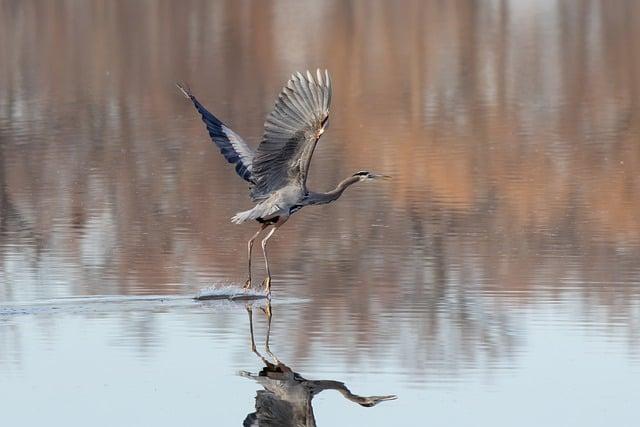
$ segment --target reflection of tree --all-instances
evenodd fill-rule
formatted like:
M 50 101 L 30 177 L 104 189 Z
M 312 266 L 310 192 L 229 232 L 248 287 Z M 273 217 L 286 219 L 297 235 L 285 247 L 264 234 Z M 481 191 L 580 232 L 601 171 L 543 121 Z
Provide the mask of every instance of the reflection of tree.
M 68 294 L 113 294 L 187 292 L 214 281 L 244 276 L 244 242 L 252 231 L 229 225 L 229 216 L 249 206 L 243 186 L 208 142 L 200 123 L 172 86 L 176 80 L 189 80 L 209 107 L 255 144 L 260 136 L 263 118 L 290 71 L 318 65 L 330 68 L 336 86 L 331 129 L 318 148 L 310 178 L 316 188 L 328 188 L 347 172 L 367 167 L 394 175 L 393 185 L 347 194 L 339 204 L 307 212 L 289 223 L 272 249 L 276 267 L 275 291 L 314 299 L 308 311 L 290 315 L 289 321 L 305 321 L 326 341 L 346 339 L 324 331 L 351 328 L 358 347 L 388 351 L 376 314 L 389 314 L 392 321 L 412 312 L 413 322 L 394 324 L 401 335 L 418 331 L 419 339 L 402 343 L 428 359 L 431 351 L 465 354 L 474 361 L 513 355 L 519 324 L 513 308 L 540 299 L 576 298 L 586 316 L 602 316 L 613 324 L 622 317 L 637 328 L 638 278 L 640 249 L 640 149 L 638 143 L 638 56 L 628 49 L 637 44 L 639 3 L 589 1 L 549 5 L 532 2 L 408 2 L 403 8 L 384 2 L 286 4 L 227 2 L 82 3 L 5 2 L 0 5 L 0 173 L 2 204 L 0 262 L 24 266 L 0 288 L 8 300 L 18 288 L 27 295 L 40 294 L 54 275 Z M 296 337 L 301 357 L 314 343 L 302 330 Z M 305 12 L 290 20 L 286 10 L 303 7 Z
M 307 426 L 311 427 L 316 425 L 312 402 L 315 396 L 325 390 L 336 390 L 347 399 L 364 407 L 372 407 L 384 401 L 397 399 L 395 395 L 373 396 L 361 396 L 352 393 L 343 382 L 332 380 L 307 380 L 274 356 L 269 347 L 269 338 L 271 327 L 271 306 L 268 302 L 264 310 L 267 316 L 268 325 L 265 350 L 272 360 L 264 357 L 257 349 L 254 338 L 253 319 L 253 310 L 250 304 L 247 305 L 250 329 L 252 351 L 261 359 L 265 366 L 258 374 L 252 374 L 244 371 L 240 373 L 243 377 L 251 378 L 262 386 L 263 390 L 257 391 L 255 407 L 256 411 L 247 415 L 243 425 L 248 426 Z

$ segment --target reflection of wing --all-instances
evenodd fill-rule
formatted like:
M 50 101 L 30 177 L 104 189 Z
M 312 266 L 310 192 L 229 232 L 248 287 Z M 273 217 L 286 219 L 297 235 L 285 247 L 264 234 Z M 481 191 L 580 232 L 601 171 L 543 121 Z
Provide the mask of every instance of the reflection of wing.
M 252 174 L 255 183 L 251 195 L 254 200 L 264 198 L 272 192 L 292 183 L 298 184 L 304 187 L 310 162 L 315 146 L 323 131 L 328 118 L 331 95 L 331 84 L 328 72 L 325 69 L 324 76 L 318 69 L 315 80 L 308 70 L 305 77 L 300 72 L 293 75 L 281 92 L 274 109 L 266 119 L 263 139 L 256 151 L 252 166 Z
M 249 182 L 253 183 L 251 171 L 252 167 L 253 152 L 240 136 L 234 132 L 207 110 L 195 97 L 188 89 L 179 84 L 178 88 L 192 101 L 195 107 L 201 115 L 211 138 L 228 162 L 235 164 L 235 170 L 242 178 Z
M 260 390 L 256 392 L 255 405 L 256 411 L 247 415 L 242 426 L 261 427 L 269 426 L 278 427 L 316 426 L 312 410 L 310 407 L 310 401 L 302 401 L 302 402 L 286 400 L 267 390 Z
M 373 406 L 383 401 L 396 399 L 395 395 L 365 397 L 353 394 L 342 382 L 331 380 L 307 380 L 278 359 L 270 352 L 268 344 L 271 327 L 271 306 L 267 301 L 267 311 L 265 311 L 268 320 L 267 335 L 265 348 L 273 359 L 273 363 L 261 355 L 256 348 L 253 327 L 253 310 L 247 305 L 251 338 L 252 351 L 261 359 L 265 366 L 257 375 L 246 371 L 239 371 L 240 375 L 254 380 L 262 386 L 263 390 L 257 390 L 255 401 L 255 411 L 247 415 L 243 423 L 244 427 L 273 426 L 316 427 L 312 403 L 313 397 L 324 390 L 336 390 L 349 400 L 366 407 Z

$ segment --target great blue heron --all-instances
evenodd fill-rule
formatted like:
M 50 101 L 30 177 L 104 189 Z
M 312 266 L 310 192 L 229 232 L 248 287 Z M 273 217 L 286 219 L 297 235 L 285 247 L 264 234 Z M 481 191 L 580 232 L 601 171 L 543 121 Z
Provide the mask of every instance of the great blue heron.
M 251 254 L 254 240 L 268 227 L 273 227 L 262 241 L 262 245 L 267 275 L 263 282 L 264 291 L 270 294 L 271 276 L 266 249 L 267 242 L 291 215 L 307 205 L 316 205 L 329 203 L 339 198 L 346 188 L 357 182 L 390 177 L 365 171 L 359 171 L 340 182 L 334 190 L 325 193 L 309 191 L 305 185 L 312 155 L 319 138 L 327 128 L 332 89 L 329 72 L 317 70 L 315 78 L 308 70 L 304 76 L 301 72 L 293 74 L 280 93 L 273 111 L 267 116 L 262 140 L 254 152 L 242 138 L 207 110 L 196 98 L 187 87 L 177 84 L 178 88 L 190 99 L 202 117 L 210 136 L 228 162 L 235 164 L 235 170 L 242 178 L 250 183 L 250 195 L 256 206 L 249 210 L 237 213 L 231 220 L 238 225 L 248 220 L 256 220 L 261 224 L 259 229 L 248 242 L 248 278 L 244 287 L 251 288 Z
M 342 382 L 333 380 L 310 380 L 305 378 L 277 358 L 271 351 L 269 347 L 269 340 L 271 328 L 271 306 L 268 301 L 263 309 L 267 317 L 267 332 L 265 344 L 265 350 L 271 360 L 261 354 L 257 349 L 255 342 L 253 326 L 253 310 L 251 304 L 247 304 L 251 339 L 251 350 L 265 363 L 262 369 L 257 375 L 242 370 L 239 375 L 252 379 L 260 384 L 264 388 L 256 393 L 255 412 L 250 413 L 243 422 L 243 426 L 257 427 L 271 426 L 288 427 L 299 426 L 316 427 L 316 422 L 312 402 L 316 395 L 326 390 L 335 390 L 341 394 L 347 399 L 364 407 L 372 407 L 382 402 L 398 399 L 396 395 L 362 396 L 352 393 L 348 387 Z

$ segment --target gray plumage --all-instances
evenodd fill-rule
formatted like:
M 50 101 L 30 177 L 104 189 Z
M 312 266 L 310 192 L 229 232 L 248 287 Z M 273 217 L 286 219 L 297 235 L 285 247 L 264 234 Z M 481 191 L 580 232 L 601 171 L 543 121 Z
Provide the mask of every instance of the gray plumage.
M 254 153 L 241 137 L 234 132 L 205 108 L 185 86 L 178 85 L 181 91 L 191 100 L 201 116 L 213 141 L 228 161 L 237 165 L 236 169 L 239 175 L 251 183 L 251 197 L 254 202 L 270 198 L 277 191 L 292 185 L 304 190 L 309 166 L 314 149 L 328 119 L 331 96 L 331 83 L 328 71 L 324 70 L 324 77 L 318 69 L 315 80 L 308 70 L 305 76 L 299 72 L 293 75 L 280 93 L 274 109 L 268 116 L 265 122 L 263 139 Z M 274 198 L 273 204 L 281 200 Z M 242 222 L 248 218 L 233 221 Z
M 327 70 L 323 79 L 321 71 L 317 70 L 316 80 L 308 70 L 305 78 L 301 73 L 294 74 L 280 93 L 274 109 L 266 118 L 264 137 L 257 149 L 252 165 L 255 182 L 251 192 L 253 200 L 268 198 L 273 192 L 291 185 L 304 189 L 309 166 L 314 149 L 328 119 L 331 96 L 331 82 Z
M 315 427 L 316 423 L 312 403 L 315 396 L 326 390 L 335 390 L 347 399 L 364 407 L 372 407 L 382 402 L 398 399 L 396 395 L 368 396 L 362 396 L 352 393 L 344 383 L 333 380 L 310 380 L 305 378 L 277 358 L 271 351 L 269 347 L 269 340 L 271 328 L 271 306 L 269 301 L 263 310 L 267 318 L 267 332 L 265 344 L 265 350 L 272 360 L 264 356 L 258 351 L 255 341 L 253 323 L 253 310 L 248 303 L 246 307 L 249 317 L 251 350 L 263 361 L 264 366 L 260 372 L 256 374 L 244 371 L 239 372 L 241 376 L 249 378 L 260 384 L 264 388 L 257 391 L 255 399 L 255 411 L 247 415 L 243 423 L 245 427 L 264 427 L 268 426 L 291 427 Z
M 332 91 L 331 80 L 328 71 L 317 70 L 315 77 L 310 72 L 293 74 L 280 93 L 274 108 L 265 121 L 263 138 L 254 153 L 242 138 L 202 106 L 188 88 L 178 85 L 183 94 L 190 99 L 201 116 L 213 141 L 227 160 L 236 165 L 236 172 L 249 183 L 251 199 L 257 203 L 253 208 L 239 213 L 232 217 L 232 222 L 239 224 L 249 220 L 256 220 L 262 224 L 261 228 L 249 242 L 249 278 L 246 283 L 247 288 L 251 285 L 251 248 L 259 233 L 269 226 L 274 226 L 262 243 L 268 277 L 264 281 L 265 289 L 269 292 L 271 279 L 266 254 L 266 242 L 291 214 L 308 205 L 325 204 L 339 198 L 345 189 L 356 182 L 388 177 L 361 171 L 341 181 L 334 190 L 324 193 L 308 191 L 306 184 L 311 159 L 318 140 L 327 128 Z
M 187 98 L 191 99 L 196 109 L 201 115 L 202 119 L 206 126 L 212 141 L 216 144 L 227 161 L 236 165 L 236 171 L 242 178 L 253 184 L 252 172 L 252 162 L 254 155 L 253 151 L 239 135 L 234 132 L 222 122 L 212 114 L 197 100 L 188 87 L 178 84 L 177 86 Z

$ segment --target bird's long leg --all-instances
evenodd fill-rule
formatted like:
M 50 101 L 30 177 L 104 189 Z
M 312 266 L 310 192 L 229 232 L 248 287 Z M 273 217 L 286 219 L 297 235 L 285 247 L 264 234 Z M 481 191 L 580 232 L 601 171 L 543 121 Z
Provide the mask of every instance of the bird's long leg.
M 279 365 L 280 363 L 276 356 L 272 353 L 269 346 L 269 342 L 271 326 L 272 314 L 271 305 L 270 300 L 266 306 L 263 310 L 266 316 L 267 320 L 267 332 L 265 344 L 265 349 L 268 355 L 272 358 L 276 365 Z
M 248 278 L 243 287 L 245 289 L 251 288 L 251 262 L 253 242 L 266 227 L 268 227 L 268 224 L 262 224 L 260 229 L 254 234 L 248 242 Z
M 253 324 L 253 313 L 252 309 L 249 304 L 246 307 L 249 317 L 250 332 L 251 342 L 251 350 L 261 359 L 262 359 L 265 364 L 268 364 L 268 362 L 257 350 L 257 348 L 255 342 Z
M 263 287 L 267 294 L 270 294 L 271 281 L 271 277 L 268 260 L 267 254 L 266 247 L 267 242 L 275 232 L 286 220 L 286 217 L 284 220 L 278 221 L 267 235 L 261 242 L 265 263 L 267 275 L 263 282 Z

